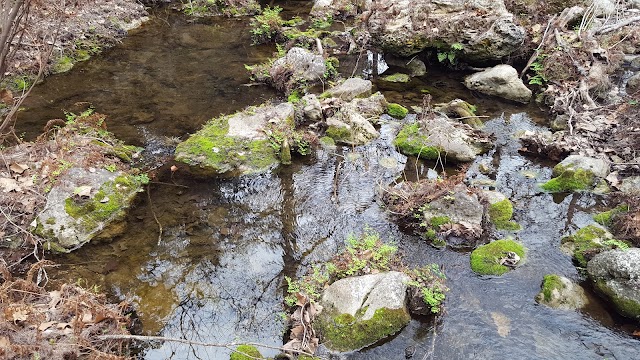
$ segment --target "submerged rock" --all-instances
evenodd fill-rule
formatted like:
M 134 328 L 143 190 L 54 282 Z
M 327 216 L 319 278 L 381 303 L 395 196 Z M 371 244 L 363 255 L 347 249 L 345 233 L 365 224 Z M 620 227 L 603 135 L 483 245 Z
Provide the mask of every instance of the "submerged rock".
M 541 288 L 541 292 L 535 297 L 537 302 L 553 308 L 573 310 L 582 308 L 587 305 L 589 301 L 584 290 L 581 286 L 562 276 L 551 274 L 549 275 L 545 275 Z
M 541 186 L 544 190 L 552 192 L 557 192 L 583 190 L 593 190 L 599 180 L 604 179 L 609 173 L 609 166 L 607 162 L 603 160 L 579 155 L 570 155 L 554 167 L 553 172 L 553 178 Z
M 97 169 L 93 172 L 80 168 L 72 168 L 58 179 L 56 183 L 47 196 L 47 207 L 37 216 L 35 232 L 46 239 L 45 249 L 55 252 L 68 252 L 76 249 L 92 240 L 109 239 L 121 234 L 125 229 L 126 224 L 124 220 L 127 212 L 138 192 L 142 191 L 142 186 L 148 179 L 119 172 L 112 172 L 102 169 Z
M 640 321 L 640 248 L 633 248 L 625 250 L 613 250 L 604 252 L 597 255 L 587 264 L 587 271 L 597 291 L 607 299 L 612 302 L 618 312 L 623 315 Z
M 406 69 L 411 77 L 417 77 L 426 75 L 427 71 L 426 64 L 421 60 L 415 57 L 407 58 L 397 57 L 390 54 L 384 56 L 384 59 L 387 64 L 391 66 L 394 66 Z
M 532 95 L 532 91 L 526 87 L 518 75 L 517 71 L 510 65 L 501 64 L 483 71 L 471 75 L 465 78 L 465 86 L 471 90 L 475 90 L 488 95 L 492 95 L 522 103 L 528 103 Z
M 471 126 L 449 120 L 446 115 L 436 115 L 430 118 L 410 124 L 404 125 L 393 142 L 403 154 L 417 156 L 424 159 L 435 159 L 443 157 L 450 161 L 459 162 L 469 162 L 474 160 L 477 155 L 487 152 L 493 145 L 491 136 L 478 130 L 474 130 Z
M 246 174 L 263 172 L 279 162 L 279 154 L 275 153 L 267 135 L 270 126 L 276 126 L 284 128 L 293 129 L 294 125 L 294 106 L 288 102 L 277 105 L 266 105 L 249 108 L 235 114 L 214 119 L 205 124 L 203 128 L 176 147 L 175 156 L 176 160 L 188 164 L 194 173 L 207 176 L 226 173 Z
M 324 309 L 318 320 L 319 328 L 326 346 L 332 350 L 345 351 L 357 350 L 375 343 L 400 331 L 410 320 L 409 312 L 406 306 L 407 294 L 407 284 L 411 279 L 405 274 L 398 272 L 388 272 L 376 274 L 347 278 L 335 282 L 325 289 L 321 302 Z
M 376 2 L 376 6 L 370 13 L 367 24 L 374 45 L 378 46 L 387 52 L 402 56 L 410 56 L 418 53 L 427 48 L 435 48 L 443 52 L 451 51 L 459 58 L 472 62 L 480 62 L 500 59 L 510 54 L 522 44 L 525 34 L 524 29 L 513 22 L 513 15 L 507 11 L 503 1 L 476 0 L 472 1 L 447 1 L 417 0 L 413 1 L 381 0 Z

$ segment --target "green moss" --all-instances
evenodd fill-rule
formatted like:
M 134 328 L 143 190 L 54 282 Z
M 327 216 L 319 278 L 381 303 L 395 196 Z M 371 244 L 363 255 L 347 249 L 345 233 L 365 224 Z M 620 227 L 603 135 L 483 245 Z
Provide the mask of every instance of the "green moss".
M 199 131 L 177 146 L 176 151 L 176 160 L 201 169 L 204 173 L 224 173 L 235 169 L 242 164 L 250 168 L 248 172 L 259 172 L 278 162 L 278 158 L 270 144 L 269 140 L 241 140 L 226 136 L 228 129 L 228 117 L 222 117 L 211 120 Z
M 594 221 L 601 225 L 606 226 L 611 226 L 613 218 L 617 215 L 623 213 L 628 212 L 629 208 L 627 204 L 622 204 L 613 209 L 603 212 L 597 214 L 593 216 Z
M 88 50 L 78 49 L 75 54 L 75 60 L 79 62 L 86 61 L 91 57 L 91 55 Z
M 509 271 L 510 268 L 499 263 L 500 259 L 504 257 L 507 252 L 513 252 L 517 254 L 523 262 L 525 255 L 525 248 L 519 243 L 515 241 L 507 239 L 502 240 L 497 240 L 485 245 L 479 247 L 472 252 L 470 257 L 471 267 L 474 272 L 483 275 L 501 275 Z
M 333 126 L 329 126 L 325 133 L 326 135 L 327 136 L 337 141 L 346 141 L 350 140 L 352 136 L 351 132 L 348 128 L 344 127 Z
M 65 55 L 59 58 L 52 67 L 51 70 L 54 74 L 62 73 L 70 71 L 73 68 L 74 64 L 73 58 L 70 57 Z
M 408 113 L 408 109 L 401 105 L 396 103 L 389 103 L 387 106 L 387 114 L 397 119 L 404 119 Z
M 382 77 L 381 80 L 388 82 L 399 83 L 406 83 L 410 81 L 410 76 L 406 74 L 398 73 Z
M 230 360 L 246 360 L 258 358 L 259 360 L 264 358 L 255 346 L 249 345 L 239 345 L 235 350 L 230 356 Z
M 544 301 L 551 301 L 552 297 L 553 290 L 562 290 L 565 286 L 558 275 L 554 274 L 550 274 L 544 276 L 542 284 L 542 292 Z
M 555 177 L 541 185 L 542 189 L 551 192 L 561 192 L 583 190 L 587 190 L 593 187 L 594 175 L 591 171 L 580 169 L 573 170 L 565 169 Z M 555 170 L 559 167 L 554 168 L 554 174 L 559 173 Z
M 405 125 L 398 134 L 393 144 L 399 149 L 399 151 L 406 155 L 413 155 L 425 159 L 437 159 L 443 150 L 435 146 L 428 145 L 430 142 L 427 136 L 420 134 L 420 128 L 418 123 L 412 123 L 414 124 Z
M 573 257 L 577 264 L 582 267 L 586 267 L 588 260 L 594 255 L 604 249 L 616 248 L 615 243 L 607 243 L 610 236 L 605 230 L 593 225 L 590 225 L 578 230 L 575 234 L 562 238 L 561 243 L 564 244 L 570 244 L 573 249 Z
M 140 181 L 137 177 L 130 175 L 121 175 L 112 181 L 108 181 L 103 184 L 92 198 L 80 198 L 73 196 L 65 199 L 65 210 L 68 215 L 75 219 L 88 231 L 93 231 L 98 228 L 104 223 L 114 219 L 119 219 L 125 216 L 125 212 L 136 193 L 140 191 L 142 185 Z
M 324 136 L 319 139 L 320 143 L 326 146 L 335 146 L 336 144 L 334 139 L 328 136 Z
M 55 253 L 69 253 L 69 250 L 63 247 L 59 244 L 53 241 L 46 241 L 43 245 L 43 249 L 50 252 Z
M 447 216 L 435 216 L 430 219 L 430 224 L 434 229 L 438 229 L 441 225 L 447 224 L 451 222 L 450 218 Z
M 318 323 L 318 327 L 325 343 L 332 349 L 340 351 L 346 351 L 357 350 L 374 343 L 398 332 L 410 321 L 409 315 L 402 309 L 391 309 L 381 308 L 376 311 L 371 319 L 365 320 L 346 314 L 322 316 Z
M 604 280 L 599 280 L 595 281 L 595 288 L 608 297 L 615 307 L 619 313 L 625 316 L 635 319 L 640 319 L 640 303 L 629 299 L 620 297 L 615 294 L 606 284 Z
M 503 200 L 490 205 L 489 209 L 489 213 L 490 221 L 494 224 L 497 229 L 505 230 L 509 230 L 513 231 L 520 230 L 520 225 L 515 222 L 511 220 L 513 213 L 513 206 L 510 200 L 506 199 Z
M 120 144 L 113 146 L 113 149 L 109 153 L 114 155 L 120 159 L 125 162 L 131 162 L 134 154 L 139 152 L 144 149 L 136 146 Z

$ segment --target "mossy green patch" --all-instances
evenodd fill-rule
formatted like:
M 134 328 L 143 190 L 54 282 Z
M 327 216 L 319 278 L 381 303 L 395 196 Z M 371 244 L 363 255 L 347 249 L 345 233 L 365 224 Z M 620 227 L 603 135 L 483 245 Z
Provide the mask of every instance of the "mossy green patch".
M 519 243 L 513 240 L 507 239 L 503 239 L 501 240 L 497 240 L 485 245 L 479 247 L 471 253 L 470 261 L 472 270 L 477 273 L 483 275 L 501 275 L 509 271 L 509 267 L 500 264 L 500 260 L 506 256 L 508 252 L 514 252 L 521 258 L 520 262 L 524 261 L 525 253 L 525 248 Z
M 120 175 L 112 181 L 108 181 L 103 184 L 92 198 L 82 198 L 75 196 L 70 197 L 65 200 L 65 210 L 68 215 L 77 220 L 80 225 L 87 231 L 93 231 L 103 226 L 102 224 L 118 219 L 122 219 L 126 215 L 126 211 L 136 193 L 140 191 L 142 187 L 142 180 L 136 176 L 128 175 Z
M 249 140 L 239 139 L 227 136 L 228 128 L 228 117 L 223 116 L 210 121 L 199 131 L 177 146 L 176 151 L 176 160 L 187 164 L 207 175 L 225 173 L 241 168 L 247 173 L 252 173 L 264 171 L 277 162 L 279 154 L 275 153 L 268 140 Z
M 352 138 L 352 134 L 351 132 L 347 127 L 329 126 L 326 131 L 325 134 L 336 141 L 348 141 Z
M 243 344 L 245 345 L 239 345 L 235 350 L 230 356 L 230 360 L 239 360 L 260 359 L 264 358 L 255 346 L 249 345 Z
M 428 137 L 420 133 L 420 127 L 418 123 L 412 123 L 404 126 L 398 134 L 393 144 L 398 148 L 400 152 L 406 155 L 413 155 L 425 159 L 437 159 L 440 155 L 442 151 L 439 147 L 431 145 Z
M 404 309 L 393 309 L 381 308 L 376 311 L 371 319 L 366 320 L 362 320 L 358 313 L 355 317 L 348 314 L 332 314 L 322 315 L 318 322 L 318 328 L 323 337 L 323 341 L 330 349 L 341 351 L 346 351 L 357 350 L 372 344 L 398 332 L 410 321 L 410 317 Z
M 401 105 L 396 103 L 389 103 L 387 106 L 387 114 L 397 119 L 404 119 L 408 113 L 408 109 Z
M 562 167 L 556 166 L 554 169 L 554 173 L 555 177 L 541 185 L 542 189 L 551 192 L 561 192 L 572 191 L 587 190 L 593 188 L 594 178 L 594 174 L 590 171 L 582 169 L 578 169 L 574 170 L 570 169 L 563 169 Z
M 497 229 L 515 231 L 520 230 L 520 225 L 517 223 L 511 220 L 513 213 L 513 206 L 510 200 L 506 199 L 494 203 L 489 206 L 489 213 L 490 221 L 494 224 Z
M 629 208 L 627 204 L 622 204 L 613 209 L 603 212 L 597 214 L 593 216 L 594 221 L 601 225 L 606 226 L 611 226 L 612 224 L 613 218 L 619 214 L 628 212 Z
M 51 69 L 52 73 L 56 74 L 70 71 L 73 68 L 74 64 L 74 60 L 70 57 L 65 55 L 61 57 L 57 59 L 57 60 L 54 64 Z
M 586 267 L 588 260 L 596 254 L 606 249 L 616 248 L 616 241 L 612 242 L 611 236 L 604 230 L 594 225 L 590 225 L 578 230 L 575 234 L 562 238 L 561 243 L 566 244 L 571 246 L 573 251 L 573 257 L 576 263 L 582 267 Z
M 613 304 L 619 313 L 627 317 L 635 319 L 640 319 L 640 304 L 636 301 L 626 298 L 621 297 L 616 295 L 614 291 L 608 286 L 604 280 L 600 279 L 600 280 L 595 281 L 594 285 L 596 289 L 606 296 Z
M 554 290 L 562 290 L 565 286 L 558 275 L 554 274 L 545 275 L 543 279 L 541 292 L 543 296 L 544 301 L 548 302 L 552 300 L 552 294 Z
M 400 83 L 406 83 L 410 81 L 410 76 L 406 74 L 400 73 L 396 73 L 394 74 L 385 76 L 380 79 L 387 82 Z
M 319 139 L 320 143 L 324 145 L 325 146 L 335 146 L 336 144 L 334 139 L 328 136 L 324 136 Z

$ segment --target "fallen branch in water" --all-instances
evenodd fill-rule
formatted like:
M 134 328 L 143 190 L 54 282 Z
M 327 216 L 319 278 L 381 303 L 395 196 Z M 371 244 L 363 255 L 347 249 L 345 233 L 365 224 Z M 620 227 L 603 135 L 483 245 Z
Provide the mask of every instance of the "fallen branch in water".
M 151 341 L 158 341 L 182 343 L 184 344 L 209 347 L 215 347 L 226 348 L 236 352 L 232 347 L 243 345 L 249 345 L 264 348 L 277 350 L 294 352 L 302 355 L 313 356 L 315 355 L 306 352 L 292 349 L 285 349 L 282 347 L 268 345 L 259 343 L 249 342 L 214 343 L 209 343 L 184 339 L 164 337 L 162 336 L 153 336 L 131 335 L 102 335 L 97 337 L 101 340 L 117 339 L 126 340 Z

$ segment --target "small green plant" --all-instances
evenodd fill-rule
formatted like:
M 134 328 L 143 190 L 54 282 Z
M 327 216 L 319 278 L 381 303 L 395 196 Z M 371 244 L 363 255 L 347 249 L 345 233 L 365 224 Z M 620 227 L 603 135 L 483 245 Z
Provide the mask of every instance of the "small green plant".
M 117 168 L 115 164 L 110 164 L 105 166 L 105 169 L 110 172 L 114 172 L 118 169 Z
M 457 55 L 463 50 L 464 46 L 460 43 L 453 43 L 448 50 L 444 51 L 438 51 L 437 56 L 439 62 L 442 63 L 446 61 L 451 65 L 455 65 L 457 62 Z
M 544 58 L 549 55 L 544 54 L 540 54 L 534 62 L 530 65 L 530 69 L 534 72 L 534 75 L 529 78 L 529 85 L 536 85 L 543 86 L 548 80 L 544 74 L 544 66 L 543 62 Z
M 445 292 L 449 290 L 444 284 L 446 277 L 440 268 L 437 264 L 431 264 L 426 266 L 409 271 L 408 275 L 413 279 L 407 284 L 411 287 L 416 287 L 422 296 L 422 300 L 430 307 L 430 311 L 435 314 L 440 312 L 444 301 L 446 297 Z
M 150 180 L 150 179 L 146 173 L 142 173 L 144 174 L 135 175 L 134 178 L 134 180 L 142 185 L 146 185 L 149 184 Z
M 31 85 L 31 83 L 27 77 L 21 77 L 14 80 L 14 86 L 16 90 L 21 91 L 25 91 L 29 89 Z
M 333 23 L 333 16 L 330 14 L 325 17 L 319 18 L 317 18 L 312 21 L 311 27 L 315 29 L 325 29 L 330 27 Z
M 254 45 L 268 42 L 276 39 L 280 35 L 282 34 L 282 27 L 287 23 L 281 18 L 280 13 L 283 9 L 277 6 L 272 8 L 268 6 L 260 14 L 255 16 L 251 21 L 251 33 Z
M 603 244 L 613 249 L 614 248 L 625 250 L 629 249 L 630 247 L 628 244 L 622 241 L 615 239 L 610 239 L 605 241 L 604 240 Z
M 325 67 L 326 69 L 324 74 L 324 78 L 326 79 L 330 79 L 335 78 L 338 74 L 339 60 L 334 57 L 330 57 L 326 59 L 325 63 Z

